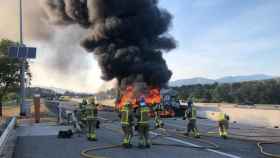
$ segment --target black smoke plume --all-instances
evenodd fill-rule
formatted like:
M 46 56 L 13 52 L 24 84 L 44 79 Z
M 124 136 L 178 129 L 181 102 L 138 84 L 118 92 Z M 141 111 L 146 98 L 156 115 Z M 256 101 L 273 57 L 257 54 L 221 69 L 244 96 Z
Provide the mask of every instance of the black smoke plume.
M 144 82 L 149 86 L 154 86 L 161 87 L 165 86 L 173 74 L 168 68 L 166 63 L 162 56 L 162 52 L 167 52 L 176 47 L 174 39 L 167 34 L 172 18 L 171 14 L 167 11 L 158 7 L 158 0 L 44 0 L 44 8 L 51 22 L 58 25 L 62 25 L 79 24 L 80 26 L 89 30 L 89 35 L 82 40 L 81 44 L 88 52 L 93 52 L 102 70 L 102 79 L 108 81 L 116 78 L 120 87 L 125 87 L 136 82 Z

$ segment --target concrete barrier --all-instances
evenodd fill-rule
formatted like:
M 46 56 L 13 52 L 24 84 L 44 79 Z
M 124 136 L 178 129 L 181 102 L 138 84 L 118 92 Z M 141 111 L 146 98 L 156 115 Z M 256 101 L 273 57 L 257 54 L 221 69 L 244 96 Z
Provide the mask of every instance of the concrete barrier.
M 237 121 L 235 122 L 242 123 L 252 125 L 267 127 L 280 127 L 280 110 L 276 110 L 258 109 L 252 109 L 236 108 L 232 108 L 220 107 L 220 110 L 230 115 L 232 121 Z
M 97 104 L 99 104 L 111 107 L 115 107 L 115 100 L 113 99 L 106 99 L 108 100 L 97 101 Z
M 217 112 L 222 112 L 227 113 L 230 117 L 230 121 L 232 122 L 236 122 L 242 124 L 255 126 L 264 127 L 274 128 L 275 127 L 280 127 L 280 109 L 276 107 L 278 106 L 263 107 L 245 106 L 230 104 L 196 104 L 199 108 L 199 114 L 203 117 L 205 117 L 215 121 L 215 116 Z
M 0 155 L 4 154 L 2 153 L 5 152 L 4 149 L 5 146 L 9 136 L 10 136 L 11 131 L 13 130 L 16 124 L 16 117 L 13 117 L 10 121 L 8 125 L 2 134 L 0 138 Z

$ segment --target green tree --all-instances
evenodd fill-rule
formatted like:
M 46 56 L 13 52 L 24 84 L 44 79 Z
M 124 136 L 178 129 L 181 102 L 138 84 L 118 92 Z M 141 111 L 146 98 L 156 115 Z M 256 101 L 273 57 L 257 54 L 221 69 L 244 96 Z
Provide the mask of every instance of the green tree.
M 17 90 L 20 84 L 20 74 L 21 62 L 19 59 L 11 58 L 8 57 L 8 48 L 9 46 L 16 45 L 16 43 L 9 40 L 3 39 L 0 42 L 0 116 L 2 116 L 2 110 L 3 100 L 4 96 L 8 94 L 10 92 L 12 92 Z M 31 78 L 31 75 L 28 70 L 27 76 Z M 29 67 L 27 62 L 26 63 L 27 71 Z

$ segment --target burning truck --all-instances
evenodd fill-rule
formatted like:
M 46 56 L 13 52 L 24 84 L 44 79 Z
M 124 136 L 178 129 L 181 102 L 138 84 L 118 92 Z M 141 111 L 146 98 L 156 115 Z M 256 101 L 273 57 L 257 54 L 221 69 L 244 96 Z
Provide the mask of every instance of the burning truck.
M 115 108 L 117 110 L 121 109 L 125 104 L 126 102 L 130 102 L 133 106 L 134 109 L 138 108 L 139 104 L 139 99 L 141 98 L 145 98 L 146 105 L 147 104 L 150 108 L 150 116 L 154 118 L 156 111 L 155 107 L 160 106 L 161 108 L 160 113 L 160 117 L 174 117 L 175 115 L 174 107 L 171 102 L 169 105 L 166 99 L 168 96 L 166 93 L 162 94 L 160 88 L 156 87 L 147 87 L 139 93 L 135 92 L 135 88 L 132 86 L 128 86 L 124 92 L 121 94 L 119 91 L 116 99 Z M 145 85 L 144 83 L 141 85 Z M 139 94 L 137 95 L 134 94 Z

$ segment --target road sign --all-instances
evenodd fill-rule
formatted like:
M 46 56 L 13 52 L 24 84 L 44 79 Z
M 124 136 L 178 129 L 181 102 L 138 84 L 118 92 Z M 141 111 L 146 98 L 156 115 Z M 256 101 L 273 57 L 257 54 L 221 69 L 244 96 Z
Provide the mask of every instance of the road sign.
M 36 48 L 30 47 L 28 49 L 28 58 L 30 58 L 35 59 L 36 57 Z
M 8 54 L 8 56 L 12 58 L 16 58 L 18 53 L 18 47 L 9 47 Z
M 36 57 L 36 48 L 32 47 L 23 47 L 11 46 L 13 47 L 9 47 L 9 51 L 8 56 L 12 58 L 20 58 L 35 59 Z

